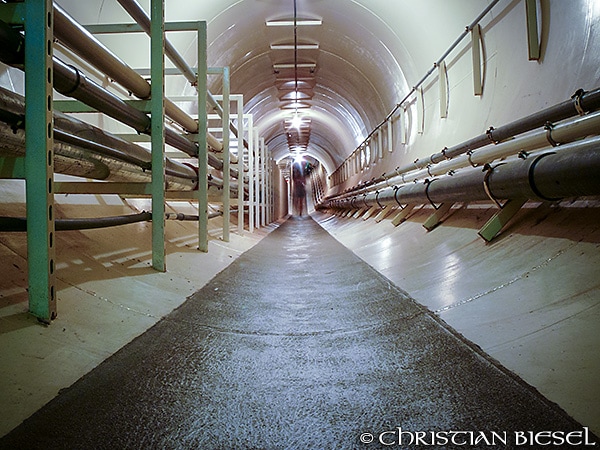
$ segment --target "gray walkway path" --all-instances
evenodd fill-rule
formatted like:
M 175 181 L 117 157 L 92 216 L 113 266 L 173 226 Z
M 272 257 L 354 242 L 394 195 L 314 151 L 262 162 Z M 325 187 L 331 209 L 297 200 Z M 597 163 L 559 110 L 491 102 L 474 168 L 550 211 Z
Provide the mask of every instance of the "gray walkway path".
M 551 443 L 557 443 L 570 431 L 574 444 L 586 430 L 524 383 L 497 366 L 327 234 L 310 218 L 291 218 L 227 268 L 177 310 L 82 379 L 0 441 L 0 449 L 328 449 L 412 448 L 511 448 L 531 432 L 552 431 Z

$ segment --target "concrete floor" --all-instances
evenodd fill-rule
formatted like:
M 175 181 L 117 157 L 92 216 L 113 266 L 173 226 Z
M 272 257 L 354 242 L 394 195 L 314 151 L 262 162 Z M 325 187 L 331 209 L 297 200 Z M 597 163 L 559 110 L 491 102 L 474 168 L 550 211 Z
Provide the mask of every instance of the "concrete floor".
M 560 207 L 544 204 L 529 203 L 511 222 L 507 230 L 489 245 L 477 236 L 477 231 L 495 211 L 487 205 L 455 208 L 439 227 L 428 233 L 421 225 L 434 210 L 426 207 L 416 210 L 407 222 L 395 227 L 390 223 L 394 213 L 377 225 L 373 218 L 366 220 L 315 214 L 317 221 L 342 243 L 392 281 L 503 365 L 534 386 L 549 399 L 557 403 L 579 421 L 600 433 L 600 332 L 600 212 L 596 201 L 563 202 Z
M 0 441 L 0 448 L 21 449 L 81 448 L 324 449 L 384 448 L 390 443 L 403 448 L 420 448 L 412 433 L 436 431 L 435 448 L 454 447 L 447 442 L 452 430 L 470 431 L 480 437 L 467 443 L 466 448 L 517 448 L 517 434 L 523 430 L 534 432 L 584 433 L 579 445 L 567 445 L 560 448 L 578 448 L 597 439 L 562 411 L 455 332 L 332 238 L 310 218 L 292 218 L 240 257 L 173 312 L 68 389 Z
M 440 227 L 428 233 L 420 226 L 432 210 L 425 208 L 416 211 L 405 223 L 395 229 L 388 218 L 377 225 L 374 220 L 342 219 L 315 212 L 317 221 L 348 248 L 471 341 L 573 416 L 576 420 L 598 434 L 600 429 L 600 386 L 597 381 L 600 368 L 598 323 L 600 296 L 600 220 L 597 202 L 579 202 L 553 207 L 531 203 L 519 213 L 506 232 L 490 245 L 482 242 L 475 232 L 494 211 L 488 206 L 455 209 Z M 195 227 L 188 223 L 169 223 L 167 227 L 167 274 L 157 273 L 150 268 L 149 226 L 131 225 L 112 230 L 58 233 L 59 318 L 49 327 L 42 326 L 26 314 L 26 245 L 24 235 L 0 233 L 0 402 L 0 437 L 9 431 L 85 374 L 164 317 L 243 253 L 255 245 L 277 225 L 265 228 L 252 235 L 232 233 L 230 243 L 221 242 L 219 218 L 211 221 L 210 253 L 202 254 L 195 249 Z M 57 214 L 70 217 L 128 213 L 148 208 L 147 204 L 105 197 L 82 200 L 74 196 L 62 199 Z M 2 191 L 4 215 L 24 215 L 22 193 L 12 188 Z M 194 212 L 190 204 L 173 204 L 173 210 Z
M 151 237 L 149 224 L 134 224 L 111 229 L 61 232 L 57 233 L 58 318 L 48 327 L 41 325 L 27 313 L 26 240 L 24 233 L 0 233 L 0 379 L 0 436 L 4 435 L 56 396 L 60 390 L 69 386 L 169 313 L 221 271 L 275 228 L 276 224 L 242 235 L 231 233 L 230 243 L 220 240 L 222 221 L 217 218 L 210 221 L 209 253 L 202 253 L 197 250 L 197 224 L 190 222 L 168 222 L 166 228 L 167 273 L 158 273 L 151 268 Z M 132 213 L 150 209 L 149 200 L 122 200 L 115 196 L 68 196 L 61 199 L 57 207 L 59 217 L 89 217 Z M 6 203 L 0 204 L 0 213 L 4 215 L 25 215 L 22 192 L 5 181 L 1 193 Z M 168 210 L 196 214 L 195 208 L 187 202 L 169 204 Z

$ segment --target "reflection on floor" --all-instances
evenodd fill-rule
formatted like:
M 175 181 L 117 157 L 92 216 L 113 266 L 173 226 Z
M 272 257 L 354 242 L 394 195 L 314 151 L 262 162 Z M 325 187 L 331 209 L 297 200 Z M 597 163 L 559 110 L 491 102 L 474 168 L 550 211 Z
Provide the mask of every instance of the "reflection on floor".
M 591 442 L 597 439 L 561 410 L 489 358 L 328 235 L 311 218 L 292 218 L 240 257 L 173 312 L 59 396 L 0 442 L 0 448 L 200 448 L 204 449 L 245 448 L 289 449 L 356 448 L 371 442 L 413 443 L 417 432 L 437 431 L 426 440 L 440 447 L 452 442 L 454 430 L 472 431 L 470 449 L 484 441 L 506 448 L 514 446 L 519 431 L 574 433 Z
M 422 224 L 433 212 L 431 207 L 416 209 L 408 220 L 397 227 L 391 224 L 392 213 L 382 221 L 341 218 L 317 213 L 316 220 L 343 244 L 470 340 L 536 388 L 549 399 L 557 403 L 576 419 L 596 432 L 600 432 L 600 362 L 598 325 L 600 319 L 600 209 L 596 200 L 583 200 L 556 205 L 529 203 L 516 216 L 502 235 L 487 245 L 476 232 L 496 211 L 489 205 L 458 206 L 434 231 L 426 232 Z

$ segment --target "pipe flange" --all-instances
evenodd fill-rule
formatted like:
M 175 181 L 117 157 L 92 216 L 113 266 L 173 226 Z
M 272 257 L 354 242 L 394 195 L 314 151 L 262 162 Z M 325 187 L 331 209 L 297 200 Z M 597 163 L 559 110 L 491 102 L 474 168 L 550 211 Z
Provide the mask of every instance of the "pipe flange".
M 436 210 L 438 210 L 442 205 L 443 204 L 437 205 L 435 204 L 431 198 L 429 193 L 429 189 L 432 183 L 438 179 L 434 178 L 432 180 L 426 179 L 425 178 L 424 182 L 426 186 L 425 193 L 428 200 L 432 207 Z

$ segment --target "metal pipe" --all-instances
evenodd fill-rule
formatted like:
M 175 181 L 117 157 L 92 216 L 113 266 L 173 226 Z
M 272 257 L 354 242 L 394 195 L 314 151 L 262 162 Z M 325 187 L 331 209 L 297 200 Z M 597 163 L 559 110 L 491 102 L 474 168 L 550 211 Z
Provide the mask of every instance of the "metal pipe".
M 224 183 L 223 184 L 223 179 L 213 175 L 209 175 L 208 182 L 209 186 L 215 187 L 218 189 L 223 189 Z M 238 192 L 238 188 L 239 184 L 237 182 L 231 181 L 230 184 L 230 193 L 233 194 L 237 194 Z M 247 193 L 248 191 L 247 187 L 243 185 L 244 192 Z
M 367 205 L 409 203 L 438 205 L 445 202 L 468 202 L 485 200 L 522 198 L 538 200 L 555 201 L 571 197 L 600 195 L 600 138 L 597 137 L 560 146 L 553 150 L 523 159 L 516 158 L 482 170 L 478 168 L 467 168 L 453 175 L 449 175 L 417 183 L 407 183 L 375 192 L 370 192 L 360 197 Z M 340 199 L 332 199 L 325 202 L 322 207 L 338 209 L 351 208 L 357 196 Z
M 111 93 L 86 77 L 80 70 L 61 61 L 57 58 L 53 58 L 54 64 L 54 88 L 60 93 L 66 96 L 75 98 L 90 106 L 131 127 L 140 133 L 146 134 L 150 134 L 150 118 L 144 113 L 129 105 L 124 101 L 115 95 Z
M 190 82 L 192 86 L 197 86 L 197 81 L 196 74 L 184 59 L 167 39 L 165 39 L 165 53 L 171 61 L 181 72 L 186 79 Z M 118 0 L 119 3 L 140 26 L 150 36 L 150 19 L 144 10 L 136 0 Z M 208 90 L 207 95 L 208 102 L 212 108 L 214 108 L 221 118 L 223 115 L 223 110 L 213 95 Z M 236 137 L 238 137 L 238 129 L 230 121 L 229 127 Z M 248 143 L 244 139 L 244 146 L 248 149 Z
M 498 128 L 490 127 L 487 132 L 453 147 L 445 149 L 426 158 L 419 159 L 396 170 L 384 178 L 385 179 L 412 170 L 425 167 L 429 164 L 443 161 L 487 145 L 491 143 L 498 143 L 512 137 L 545 125 L 549 122 L 556 122 L 586 112 L 594 111 L 600 107 L 600 88 L 590 92 L 578 91 L 571 99 L 558 104 L 510 123 Z M 375 182 L 382 180 L 377 178 Z
M 59 6 L 54 2 L 54 32 L 59 41 L 78 55 L 83 57 L 95 67 L 139 98 L 146 99 L 150 97 L 150 84 L 106 47 Z
M 468 34 L 489 12 L 500 0 L 493 0 L 471 24 L 467 25 L 462 33 L 434 64 L 420 80 L 411 89 L 400 102 L 399 101 L 392 110 L 381 123 L 376 126 L 355 150 L 365 145 L 376 132 L 385 125 L 385 124 L 411 96 L 426 80 L 437 68 L 441 63 L 458 45 Z
M 118 0 L 119 3 L 140 26 L 150 36 L 151 24 L 150 19 L 142 7 L 134 0 Z M 196 85 L 196 75 L 194 72 L 168 40 L 165 40 L 165 53 L 173 63 L 182 73 L 185 77 L 192 85 Z
M 94 36 L 72 18 L 58 5 L 54 3 L 54 28 L 55 34 L 61 43 L 139 98 L 144 99 L 150 98 L 150 85 L 145 79 L 108 49 Z M 165 115 L 184 128 L 185 132 L 198 133 L 198 123 L 168 98 L 165 101 Z M 222 145 L 214 136 L 210 135 L 208 144 L 217 151 L 222 151 Z
M 55 227 L 56 231 L 70 231 L 106 228 L 142 222 L 149 222 L 152 218 L 152 213 L 144 211 L 136 214 L 94 218 L 77 218 L 55 219 Z M 25 232 L 27 229 L 27 218 L 23 217 L 0 217 L 0 232 Z M 179 213 L 175 214 L 171 213 L 165 213 L 165 219 L 169 220 L 192 221 L 199 221 L 199 215 L 187 215 Z M 209 219 L 221 216 L 223 212 L 215 212 L 207 214 Z
M 124 101 L 89 79 L 76 68 L 68 65 L 54 57 L 54 88 L 63 95 L 75 98 L 96 109 L 133 128 L 141 134 L 150 134 L 150 118 L 144 113 L 129 105 Z M 23 70 L 21 57 L 24 56 L 22 49 L 23 38 L 14 30 L 4 22 L 0 21 L 0 42 L 4 43 L 3 50 L 0 54 L 0 60 Z M 197 156 L 197 145 L 172 130 L 167 128 L 165 132 L 165 139 L 166 143 L 192 156 Z
M 436 164 L 468 153 L 485 146 L 493 144 L 502 149 L 505 141 L 512 137 L 543 126 L 578 115 L 591 112 L 600 108 L 600 87 L 589 92 L 579 91 L 570 99 L 495 129 L 491 127 L 487 132 L 457 145 L 443 150 L 428 157 L 418 159 L 413 162 L 400 167 L 388 174 L 383 175 L 346 190 L 345 193 L 356 193 L 365 189 L 374 190 L 383 186 L 397 183 L 399 177 L 412 171 L 426 168 L 432 164 Z M 554 129 L 551 136 L 559 142 L 566 137 L 555 135 Z M 557 125 L 555 129 L 560 133 L 561 125 Z M 582 135 L 586 133 L 595 134 L 588 131 L 582 131 Z M 586 127 L 579 122 L 580 127 Z
M 67 231 L 91 229 L 104 228 L 117 226 L 134 223 L 149 221 L 151 218 L 151 213 L 145 211 L 137 214 L 96 218 L 64 219 L 55 219 L 55 227 L 56 231 Z M 26 231 L 27 219 L 19 217 L 0 217 L 0 231 L 17 232 Z
M 146 170 L 150 169 L 151 156 L 147 149 L 119 138 L 89 124 L 62 113 L 54 112 L 54 134 L 57 141 L 70 144 L 57 150 L 58 155 L 73 158 L 82 157 L 88 160 L 91 156 L 84 150 L 89 150 L 97 154 L 97 159 L 106 157 L 138 166 Z M 12 131 L 24 128 L 25 99 L 18 94 L 0 87 L 0 120 L 8 124 Z M 166 173 L 171 176 L 193 181 L 182 185 L 182 189 L 191 189 L 197 181 L 197 176 L 194 169 L 171 159 L 166 159 Z M 113 170 L 120 170 L 123 168 L 108 160 L 104 160 L 105 164 Z M 24 138 L 18 141 L 15 147 L 22 147 L 24 143 Z M 132 170 L 139 173 L 139 169 L 131 168 L 128 172 Z M 12 151 L 21 153 L 20 149 Z M 3 134 L 9 133 L 7 128 Z M 64 169 L 57 173 L 65 173 Z M 87 176 L 91 178 L 99 178 L 95 176 Z M 106 179 L 105 175 L 98 179 Z
M 600 133 L 600 111 L 583 116 L 579 116 L 574 119 L 554 125 L 547 123 L 544 129 L 493 145 L 488 145 L 453 158 L 436 163 L 432 163 L 421 169 L 409 171 L 393 177 L 388 178 L 382 182 L 376 183 L 341 196 L 354 195 L 408 182 L 412 182 L 429 177 L 438 176 L 470 165 L 479 166 L 519 153 L 547 147 L 552 143 L 556 145 L 568 143 L 582 138 Z
M 166 220 L 189 221 L 199 221 L 199 215 L 189 215 L 181 213 L 166 213 Z M 224 214 L 221 212 L 213 212 L 208 214 L 208 218 L 210 219 L 218 217 Z

